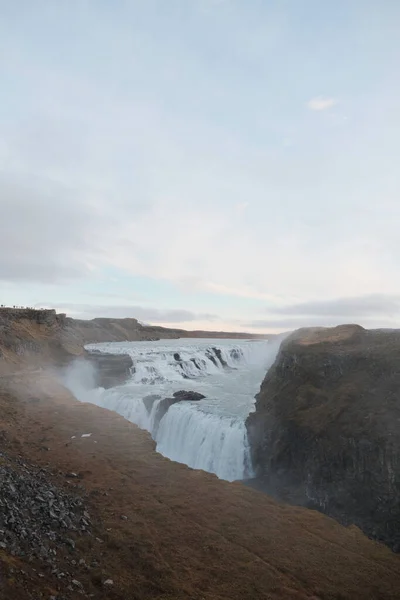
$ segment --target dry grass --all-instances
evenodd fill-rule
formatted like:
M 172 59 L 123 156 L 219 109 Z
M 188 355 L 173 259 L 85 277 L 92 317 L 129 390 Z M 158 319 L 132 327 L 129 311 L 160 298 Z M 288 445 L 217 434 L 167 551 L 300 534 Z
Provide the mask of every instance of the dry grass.
M 67 392 L 48 379 L 40 378 L 36 390 L 32 390 L 32 382 L 19 380 L 17 400 L 15 391 L 0 396 L 1 427 L 10 443 L 9 450 L 20 453 L 36 463 L 46 465 L 55 471 L 60 485 L 70 486 L 63 474 L 70 471 L 82 474 L 81 482 L 90 497 L 90 509 L 95 522 L 96 535 L 104 541 L 81 547 L 89 559 L 96 555 L 100 565 L 98 570 L 81 576 L 82 583 L 95 590 L 96 597 L 103 597 L 99 582 L 106 574 L 116 582 L 110 597 L 121 600 L 137 599 L 250 600 L 264 599 L 331 600 L 399 599 L 400 579 L 400 561 L 387 548 L 371 542 L 356 528 L 343 528 L 334 521 L 316 512 L 277 503 L 265 495 L 241 485 L 219 481 L 215 476 L 171 462 L 154 452 L 154 444 L 148 435 L 117 415 L 106 410 L 74 401 Z M 28 595 L 10 595 L 6 600 L 25 600 Z M 43 436 L 51 450 L 45 453 L 41 450 Z M 92 437 L 81 439 L 79 434 L 92 431 Z M 37 402 L 25 401 L 33 395 L 41 400 Z M 53 583 L 50 578 L 42 582 L 43 586 Z

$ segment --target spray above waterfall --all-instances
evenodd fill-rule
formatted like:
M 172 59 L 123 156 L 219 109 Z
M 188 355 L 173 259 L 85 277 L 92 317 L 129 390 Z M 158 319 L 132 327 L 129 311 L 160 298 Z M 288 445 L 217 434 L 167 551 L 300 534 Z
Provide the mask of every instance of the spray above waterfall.
M 79 399 L 91 402 L 117 412 L 140 427 L 149 431 L 156 442 L 156 451 L 173 460 L 214 473 L 222 479 L 233 480 L 251 477 L 252 473 L 245 423 L 245 419 L 254 406 L 254 397 L 268 368 L 275 358 L 277 345 L 264 341 L 199 340 L 166 340 L 155 342 L 131 342 L 96 344 L 87 346 L 88 351 L 117 354 L 129 354 L 132 360 L 131 379 L 124 385 L 106 390 L 98 389 L 82 393 L 82 386 L 70 377 L 67 384 Z M 197 391 L 206 397 L 198 401 L 177 401 L 172 395 L 181 389 Z M 165 405 L 165 398 L 172 398 Z

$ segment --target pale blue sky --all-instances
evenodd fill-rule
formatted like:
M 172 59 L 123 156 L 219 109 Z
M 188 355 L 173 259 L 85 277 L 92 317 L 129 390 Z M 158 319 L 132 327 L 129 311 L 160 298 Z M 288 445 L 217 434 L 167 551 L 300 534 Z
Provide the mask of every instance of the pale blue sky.
M 333 2 L 285 0 L 107 0 L 0 0 L 0 303 L 52 305 L 74 316 L 136 316 L 148 322 L 207 328 L 277 330 L 299 326 L 356 321 L 367 326 L 399 326 L 400 203 L 400 81 L 400 3 L 396 0 L 345 0 Z

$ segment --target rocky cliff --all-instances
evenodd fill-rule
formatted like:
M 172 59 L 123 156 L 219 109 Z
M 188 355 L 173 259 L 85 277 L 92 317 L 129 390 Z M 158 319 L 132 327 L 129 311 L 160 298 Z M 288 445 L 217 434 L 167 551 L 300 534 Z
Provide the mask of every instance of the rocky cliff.
M 81 320 L 66 318 L 66 324 L 67 328 L 74 333 L 84 344 L 114 341 L 135 341 L 184 338 L 207 338 L 254 339 L 276 337 L 273 335 L 264 335 L 236 332 L 201 331 L 197 330 L 193 331 L 140 324 L 137 319 L 131 318 L 120 319 L 106 318 L 97 318 L 90 320 Z
M 355 523 L 370 536 L 383 541 L 395 550 L 400 551 L 400 332 L 368 331 L 354 324 L 330 329 L 306 329 L 297 331 L 283 342 L 275 363 L 266 376 L 256 399 L 256 410 L 248 418 L 247 424 L 254 466 L 261 486 L 275 495 L 319 509 L 346 524 Z
M 120 319 L 104 318 L 97 318 L 90 320 L 80 320 L 67 318 L 65 323 L 66 327 L 66 332 L 70 335 L 74 335 L 81 344 L 123 341 L 136 341 L 166 339 L 172 339 L 180 337 L 176 330 L 159 327 L 145 326 L 141 325 L 137 319 L 131 318 Z
M 75 357 L 85 355 L 84 346 L 90 343 L 171 339 L 194 337 L 218 337 L 249 338 L 266 337 L 252 334 L 196 331 L 192 332 L 178 329 L 141 325 L 137 319 L 131 318 L 122 319 L 100 318 L 86 321 L 69 318 L 64 314 L 57 314 L 55 310 L 41 310 L 26 308 L 16 308 L 0 307 L 0 376 L 19 369 L 43 367 L 46 363 L 64 364 Z M 107 366 L 108 371 L 107 380 L 111 381 L 109 376 L 113 370 L 119 378 L 126 372 L 129 361 L 126 357 L 117 359 L 110 357 Z M 101 366 L 103 373 L 106 367 L 104 357 Z M 99 364 L 99 357 L 94 357 L 93 361 Z
M 28 367 L 40 367 L 47 362 L 61 362 L 68 357 L 81 355 L 84 351 L 82 345 L 68 329 L 66 324 L 67 320 L 65 314 L 57 314 L 55 310 L 15 309 L 0 308 L 0 374 Z

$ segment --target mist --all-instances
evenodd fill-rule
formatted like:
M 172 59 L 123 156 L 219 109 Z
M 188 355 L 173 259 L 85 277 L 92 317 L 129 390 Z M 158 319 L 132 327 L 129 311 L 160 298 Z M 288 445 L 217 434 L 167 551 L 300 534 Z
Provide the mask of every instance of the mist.
M 88 402 L 95 403 L 96 398 L 104 391 L 105 388 L 97 387 L 96 383 L 97 379 L 97 369 L 92 363 L 83 359 L 76 359 L 64 369 L 56 373 L 56 377 L 61 384 L 71 392 L 76 399 L 82 402 Z

